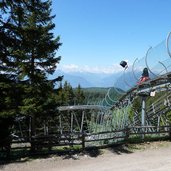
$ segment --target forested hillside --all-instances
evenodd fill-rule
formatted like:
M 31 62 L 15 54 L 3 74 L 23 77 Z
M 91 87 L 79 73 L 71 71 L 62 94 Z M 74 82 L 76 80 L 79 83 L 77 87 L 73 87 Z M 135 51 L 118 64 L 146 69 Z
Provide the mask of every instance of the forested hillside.
M 106 88 L 100 87 L 102 88 L 97 87 L 93 87 L 91 88 L 84 88 L 82 89 L 84 93 L 85 97 L 85 104 L 97 104 L 101 102 L 102 102 L 103 99 L 107 96 L 109 98 L 111 98 L 110 102 L 111 100 L 111 102 L 117 100 L 118 100 L 118 98 L 122 95 L 117 92 L 118 89 L 116 89 L 113 87 Z M 120 90 L 118 90 L 122 92 L 124 91 Z

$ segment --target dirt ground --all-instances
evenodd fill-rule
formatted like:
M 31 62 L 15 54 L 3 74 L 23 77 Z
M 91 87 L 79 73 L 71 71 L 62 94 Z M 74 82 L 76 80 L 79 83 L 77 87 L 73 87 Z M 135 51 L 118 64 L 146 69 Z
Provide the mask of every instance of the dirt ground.
M 24 158 L 17 162 L 4 165 L 1 165 L 0 168 L 1 171 L 171 171 L 171 142 L 165 141 L 161 141 L 157 142 L 149 143 L 151 142 L 135 145 L 122 146 L 99 150 L 90 150 L 89 152 L 82 154 L 76 154 L 68 156 L 58 156 L 52 155 L 51 157 L 42 159 L 32 159 L 27 160 Z

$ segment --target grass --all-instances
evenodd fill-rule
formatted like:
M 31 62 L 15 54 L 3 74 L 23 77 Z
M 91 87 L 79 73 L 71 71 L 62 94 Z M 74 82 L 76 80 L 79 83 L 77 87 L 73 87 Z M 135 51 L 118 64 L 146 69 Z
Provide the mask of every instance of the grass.
M 147 134 L 143 140 L 141 137 L 142 136 L 133 136 L 129 137 L 128 142 L 128 143 L 133 144 L 141 143 L 146 142 L 161 141 L 169 140 L 169 136 L 163 136 L 155 135 L 147 136 Z

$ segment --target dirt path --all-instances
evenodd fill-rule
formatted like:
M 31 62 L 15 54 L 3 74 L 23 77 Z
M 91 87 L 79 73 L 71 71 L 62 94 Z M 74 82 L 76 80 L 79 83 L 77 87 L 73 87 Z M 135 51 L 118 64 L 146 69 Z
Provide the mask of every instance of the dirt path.
M 171 142 L 157 142 L 153 143 L 146 143 L 142 145 L 138 145 L 131 147 L 128 149 L 123 149 L 125 148 L 115 150 L 115 148 L 102 150 L 102 154 L 101 154 L 96 157 L 91 157 L 88 155 L 77 156 L 77 155 L 72 156 L 72 158 L 63 157 L 58 157 L 54 156 L 50 158 L 44 159 L 36 159 L 31 161 L 8 164 L 9 165 L 0 166 L 0 170 L 5 171 L 171 171 Z

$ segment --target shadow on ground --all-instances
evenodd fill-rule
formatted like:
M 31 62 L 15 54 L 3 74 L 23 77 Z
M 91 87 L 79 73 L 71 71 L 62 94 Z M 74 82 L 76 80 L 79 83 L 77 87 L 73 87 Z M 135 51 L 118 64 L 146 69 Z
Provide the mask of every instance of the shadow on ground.
M 125 145 L 112 145 L 114 146 L 99 148 L 101 147 L 90 147 L 85 149 L 84 151 L 80 150 L 74 150 L 56 151 L 51 151 L 41 152 L 43 151 L 32 153 L 29 151 L 18 151 L 14 153 L 14 151 L 9 158 L 2 156 L 0 158 L 0 165 L 1 167 L 4 165 L 11 163 L 23 163 L 31 160 L 38 159 L 44 159 L 55 156 L 61 157 L 63 159 L 71 159 L 75 160 L 79 159 L 80 156 L 84 156 L 84 155 L 95 158 L 103 154 L 103 150 L 101 149 L 107 149 L 113 152 L 114 153 L 119 155 L 123 153 L 131 153 Z
M 92 148 L 88 148 L 84 151 L 84 155 L 85 154 L 91 157 L 97 157 L 102 154 L 102 152 L 100 148 L 94 148 L 96 147 Z
M 108 148 L 111 152 L 112 152 L 119 155 L 124 154 L 129 154 L 134 153 L 129 149 L 129 145 L 115 145 Z
M 83 152 L 81 148 L 76 149 L 68 148 L 67 148 L 60 150 L 49 150 L 51 151 L 46 150 L 38 151 L 34 153 L 31 153 L 30 150 L 20 150 L 12 151 L 10 157 L 11 158 L 9 158 L 2 154 L 1 150 L 0 153 L 0 171 L 3 166 L 8 164 L 11 163 L 23 163 L 31 160 L 38 159 L 44 159 L 57 156 L 62 158 L 63 159 L 71 159 L 75 160 L 79 159 L 80 156 L 84 156 L 85 155 L 91 157 L 97 157 L 103 154 L 103 149 L 109 150 L 111 152 L 118 155 L 126 154 L 130 154 L 134 152 L 136 150 L 140 150 L 141 147 L 141 143 L 143 147 L 144 142 L 152 142 L 156 141 L 169 140 L 165 138 L 161 139 L 162 138 L 158 139 L 157 138 L 149 139 L 148 137 L 144 140 L 146 141 L 143 141 L 140 139 L 135 138 L 129 139 L 129 142 L 125 144 L 125 143 L 116 145 L 118 144 L 108 146 L 100 147 L 89 147 L 84 150 Z

